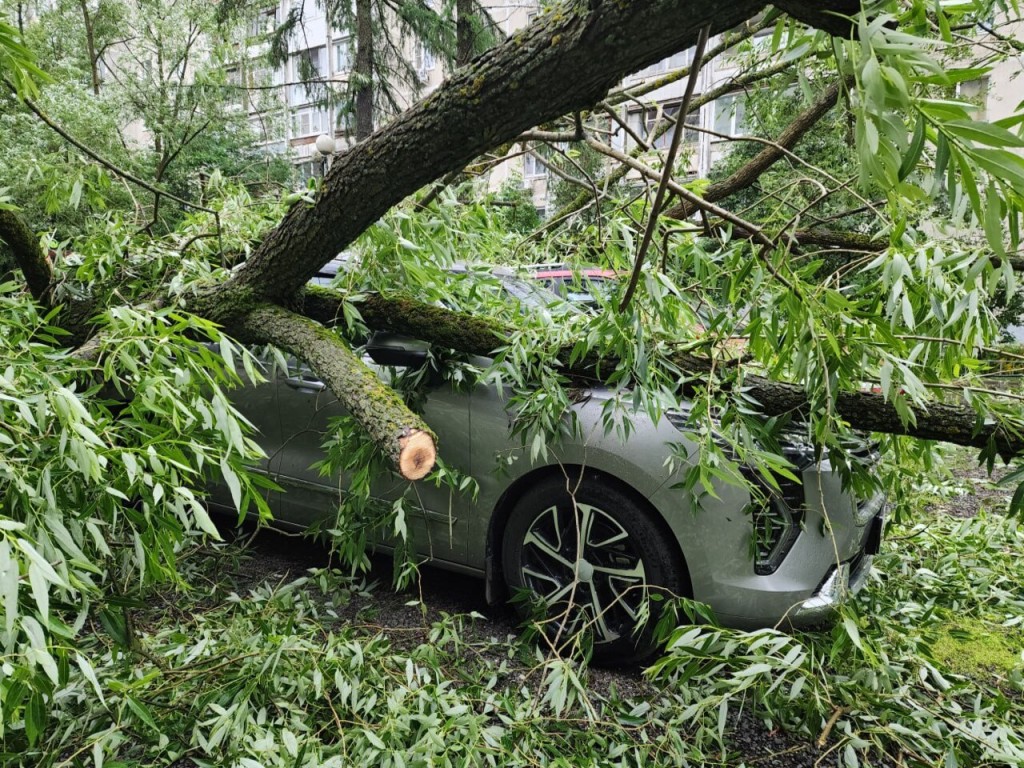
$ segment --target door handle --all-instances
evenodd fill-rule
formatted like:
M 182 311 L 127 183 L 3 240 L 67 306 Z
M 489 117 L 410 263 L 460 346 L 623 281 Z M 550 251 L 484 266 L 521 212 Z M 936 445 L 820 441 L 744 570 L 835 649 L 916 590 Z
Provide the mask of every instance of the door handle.
M 326 390 L 326 386 L 323 382 L 315 380 L 308 380 L 291 378 L 284 381 L 290 387 L 299 391 L 309 393 L 317 393 Z

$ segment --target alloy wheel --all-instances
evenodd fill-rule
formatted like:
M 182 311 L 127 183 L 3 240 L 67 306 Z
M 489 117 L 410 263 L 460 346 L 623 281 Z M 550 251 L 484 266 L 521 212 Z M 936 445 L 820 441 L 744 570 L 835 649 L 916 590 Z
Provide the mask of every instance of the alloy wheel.
M 524 537 L 520 565 L 523 582 L 543 601 L 550 622 L 548 632 L 559 629 L 565 637 L 585 629 L 591 630 L 595 644 L 609 643 L 631 633 L 645 615 L 644 606 L 647 599 L 645 566 L 635 541 L 613 515 L 597 507 L 581 503 L 551 505 L 540 512 L 528 526 Z

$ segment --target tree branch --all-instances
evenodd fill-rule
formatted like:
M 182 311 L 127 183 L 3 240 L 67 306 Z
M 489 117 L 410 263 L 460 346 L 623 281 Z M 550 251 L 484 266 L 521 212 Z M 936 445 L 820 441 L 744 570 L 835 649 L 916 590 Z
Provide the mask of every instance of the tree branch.
M 933 402 L 925 406 L 908 406 L 914 420 L 904 426 L 895 407 L 878 392 L 837 392 L 833 406 L 836 414 L 854 429 L 902 435 L 920 439 L 941 441 L 982 449 L 993 443 L 1001 457 L 1008 458 L 1024 451 L 1024 436 L 1012 426 L 988 422 L 968 405 Z M 496 322 L 426 304 L 408 297 L 393 298 L 370 294 L 361 298 L 357 305 L 366 324 L 371 328 L 390 331 L 425 340 L 443 347 L 481 356 L 493 356 L 495 350 L 506 345 L 511 331 Z M 801 386 L 746 373 L 738 380 L 744 394 L 760 403 L 764 415 L 807 414 L 809 406 L 806 392 Z M 592 353 L 582 360 L 572 361 L 572 347 L 560 351 L 556 357 L 567 375 L 583 382 L 602 381 L 602 371 L 614 371 L 621 362 L 616 358 Z M 340 316 L 344 295 L 324 288 L 310 287 L 303 292 L 303 312 L 325 324 L 333 324 Z M 689 375 L 704 379 L 713 374 L 713 361 L 709 358 L 682 352 L 671 355 L 667 362 Z M 699 382 L 687 380 L 679 382 L 683 392 L 692 393 Z
M 837 81 L 828 88 L 782 132 L 773 144 L 765 147 L 761 152 L 727 178 L 709 185 L 702 197 L 709 202 L 719 201 L 753 185 L 769 168 L 781 159 L 837 104 L 841 83 Z M 698 209 L 692 203 L 685 201 L 664 212 L 666 217 L 677 219 L 687 219 Z
M 673 135 L 662 173 L 637 255 L 632 273 L 619 306 L 619 312 L 623 313 L 628 307 L 636 290 L 648 250 L 658 225 L 669 182 L 674 171 L 677 154 L 685 131 L 685 119 L 682 117 L 676 121 L 676 129 Z M 705 48 L 708 38 L 707 27 L 700 34 L 695 50 L 693 62 L 682 102 L 678 113 L 683 116 L 689 113 L 698 77 L 703 64 Z
M 242 318 L 237 328 L 240 338 L 246 342 L 272 344 L 304 360 L 382 450 L 400 475 L 409 480 L 421 479 L 433 468 L 436 457 L 435 437 L 429 427 L 405 405 L 401 398 L 355 355 L 338 334 L 307 318 L 279 307 L 264 305 L 256 308 Z
M 779 74 L 794 66 L 793 62 L 784 60 L 776 62 L 762 70 L 749 71 L 736 76 L 722 84 L 703 93 L 693 99 L 690 108 L 691 113 L 718 99 Z M 552 215 L 552 219 L 564 219 L 581 208 L 589 202 L 589 196 L 580 194 Z M 620 166 L 608 174 L 601 181 L 602 186 L 607 187 L 620 181 L 628 173 L 629 168 Z M 652 142 L 671 129 L 675 122 L 671 117 L 648 139 Z M 629 157 L 638 158 L 650 148 L 642 142 L 638 142 L 638 146 L 629 153 Z M 676 115 L 676 119 L 685 119 L 685 115 Z
M 610 92 L 605 102 L 605 106 L 617 106 L 629 101 L 638 99 L 664 87 L 690 77 L 693 65 L 682 67 L 657 78 L 646 80 L 636 85 L 618 87 Z M 737 32 L 724 35 L 718 44 L 708 49 L 705 59 L 710 61 L 723 54 L 731 48 L 748 39 L 775 23 L 782 14 L 777 10 L 772 8 L 757 22 L 748 22 Z
M 12 210 L 0 209 L 0 239 L 6 243 L 16 263 L 22 272 L 30 292 L 34 299 L 43 306 L 50 306 L 52 295 L 53 269 L 49 258 L 40 246 L 39 239 L 31 229 L 20 214 Z
M 121 178 L 149 191 L 155 195 L 161 195 L 189 209 L 198 210 L 216 215 L 216 211 L 183 199 L 155 186 L 120 168 L 78 140 L 52 119 L 31 99 L 23 98 L 23 102 L 37 117 L 66 141 L 90 158 Z M 5 84 L 15 93 L 14 85 L 4 77 Z
M 836 2 L 817 2 L 813 0 L 775 0 L 774 5 L 804 23 L 823 30 L 834 36 L 849 37 L 854 28 L 854 21 L 847 17 L 856 17 L 861 11 L 861 0 L 840 0 Z

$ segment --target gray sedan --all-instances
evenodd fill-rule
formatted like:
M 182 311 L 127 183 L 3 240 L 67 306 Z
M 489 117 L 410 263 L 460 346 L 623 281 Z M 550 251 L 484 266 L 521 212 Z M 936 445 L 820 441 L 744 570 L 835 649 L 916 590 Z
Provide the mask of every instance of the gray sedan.
M 721 622 L 734 626 L 804 625 L 822 620 L 851 592 L 863 585 L 882 536 L 883 498 L 857 499 L 842 487 L 838 474 L 795 442 L 785 450 L 801 483 L 781 479 L 780 488 L 754 499 L 747 488 L 721 483 L 696 506 L 691 495 L 679 489 L 687 466 L 665 462 L 673 445 L 692 457 L 697 449 L 681 409 L 655 423 L 642 413 L 631 414 L 632 428 L 626 441 L 605 429 L 604 405 L 613 394 L 596 387 L 574 405 L 581 437 L 562 441 L 547 460 L 533 459 L 511 435 L 512 416 L 498 388 L 481 383 L 467 390 L 439 382 L 427 388 L 421 415 L 437 434 L 442 460 L 479 482 L 476 499 L 424 481 L 411 484 L 395 476 L 379 476 L 372 493 L 386 503 L 407 495 L 419 508 L 407 523 L 414 553 L 424 561 L 484 579 L 490 600 L 528 593 L 547 619 L 543 624 L 550 637 L 564 640 L 584 628 L 592 642 L 595 661 L 625 662 L 647 659 L 652 651 L 651 590 L 686 596 L 710 605 Z M 303 366 L 292 360 L 286 370 L 275 369 L 267 382 L 241 390 L 235 405 L 257 427 L 267 458 L 260 468 L 285 490 L 270 499 L 277 521 L 302 528 L 334 519 L 346 485 L 345 477 L 324 477 L 313 465 L 324 457 L 322 446 L 331 421 L 344 413 L 337 401 Z M 425 344 L 393 335 L 377 335 L 367 344 L 365 360 L 384 377 L 426 364 Z M 230 507 L 230 495 L 224 487 L 213 487 L 212 502 Z M 521 281 L 502 276 L 508 294 L 515 296 Z

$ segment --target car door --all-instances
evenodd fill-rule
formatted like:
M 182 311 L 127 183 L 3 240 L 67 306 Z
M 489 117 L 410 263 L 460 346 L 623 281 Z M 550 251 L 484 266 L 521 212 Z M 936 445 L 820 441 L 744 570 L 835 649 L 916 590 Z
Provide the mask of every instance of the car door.
M 280 518 L 304 526 L 333 521 L 340 499 L 347 490 L 347 478 L 339 475 L 325 477 L 313 465 L 324 457 L 323 443 L 329 434 L 331 421 L 346 414 L 344 407 L 305 365 L 292 358 L 278 385 L 278 410 L 284 425 L 279 482 L 287 491 L 282 502 Z M 373 479 L 371 493 L 374 499 L 389 505 L 397 499 L 406 497 L 407 527 L 417 555 L 461 564 L 465 562 L 468 524 L 466 512 L 470 506 L 463 496 L 426 480 L 411 483 L 388 471 Z M 469 397 L 456 391 L 444 381 L 426 385 L 421 415 L 438 436 L 439 454 L 447 465 L 469 471 Z M 388 382 L 405 363 L 422 364 L 424 356 L 393 354 L 382 358 L 393 365 L 382 365 L 367 354 L 362 360 Z

